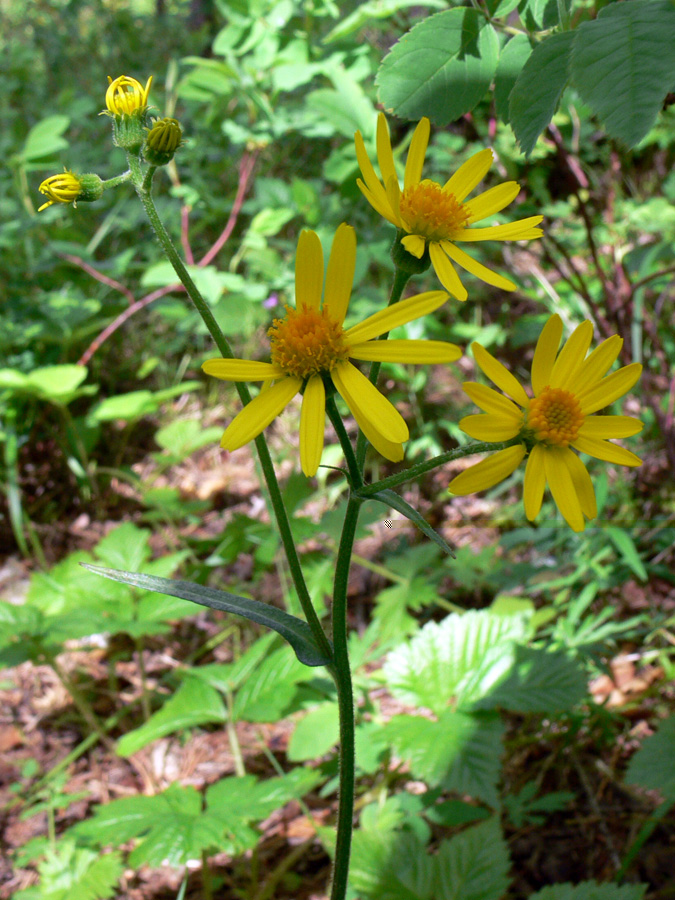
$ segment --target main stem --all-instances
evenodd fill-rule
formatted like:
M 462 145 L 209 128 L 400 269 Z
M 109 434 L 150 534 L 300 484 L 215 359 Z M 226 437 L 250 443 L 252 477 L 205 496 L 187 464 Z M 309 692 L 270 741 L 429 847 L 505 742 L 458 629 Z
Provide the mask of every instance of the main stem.
M 129 153 L 128 158 L 132 181 L 154 231 L 166 255 L 209 331 L 218 349 L 224 358 L 233 359 L 233 353 L 210 308 L 199 291 L 182 261 L 156 210 L 151 194 L 151 183 L 154 169 L 150 168 L 144 178 L 139 159 Z M 255 442 L 268 491 L 293 580 L 305 617 L 319 646 L 328 657 L 332 657 L 332 647 L 324 632 L 309 595 L 300 564 L 287 515 L 267 444 L 263 436 L 259 434 Z M 250 402 L 251 397 L 246 385 L 236 381 L 236 388 L 243 404 Z
M 334 658 L 333 675 L 337 689 L 340 729 L 339 764 L 339 789 L 337 831 L 333 876 L 330 900 L 344 900 L 347 889 L 354 809 L 355 767 L 355 739 L 354 704 L 347 638 L 347 595 L 349 571 L 361 500 L 354 494 L 350 494 L 347 506 L 336 563 L 332 614 Z

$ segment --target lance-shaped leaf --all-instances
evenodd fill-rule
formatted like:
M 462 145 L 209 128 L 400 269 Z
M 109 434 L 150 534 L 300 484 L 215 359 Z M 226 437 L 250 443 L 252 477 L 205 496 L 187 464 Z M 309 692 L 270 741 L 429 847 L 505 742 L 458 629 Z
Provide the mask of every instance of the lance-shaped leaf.
M 82 564 L 86 568 L 104 577 L 140 588 L 183 599 L 214 609 L 236 614 L 276 631 L 290 644 L 300 662 L 308 666 L 330 665 L 331 660 L 319 645 L 306 622 L 277 608 L 255 600 L 190 582 L 118 570 L 87 564 Z
M 435 531 L 418 511 L 392 490 L 386 489 L 375 494 L 369 495 L 367 499 L 374 499 L 395 510 L 403 515 L 416 525 L 424 535 L 434 542 L 446 553 L 454 558 L 455 554 L 445 540 Z

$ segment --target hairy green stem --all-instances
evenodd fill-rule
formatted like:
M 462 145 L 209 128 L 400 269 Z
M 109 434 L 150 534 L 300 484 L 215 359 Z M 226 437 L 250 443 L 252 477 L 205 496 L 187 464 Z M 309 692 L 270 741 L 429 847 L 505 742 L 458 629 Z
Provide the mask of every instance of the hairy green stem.
M 353 692 L 348 651 L 347 618 L 347 593 L 351 557 L 356 531 L 361 501 L 357 495 L 351 494 L 347 506 L 336 563 L 332 610 L 334 661 L 333 675 L 337 690 L 340 730 L 339 761 L 339 788 L 337 834 L 330 900 L 344 900 L 347 889 L 354 809 L 355 767 L 355 733 Z
M 233 353 L 210 308 L 200 293 L 181 259 L 156 210 L 151 193 L 151 182 L 154 168 L 150 168 L 144 177 L 139 159 L 129 153 L 128 158 L 133 184 L 163 250 L 204 322 L 223 358 L 233 359 Z M 320 648 L 327 656 L 332 657 L 332 647 L 324 632 L 311 600 L 303 575 L 287 515 L 267 444 L 263 436 L 259 435 L 255 441 L 261 465 L 294 584 L 306 619 Z M 251 401 L 251 395 L 245 384 L 236 381 L 235 385 L 243 405 Z
M 385 489 L 391 489 L 416 478 L 442 465 L 474 454 L 488 452 L 496 452 L 521 443 L 522 439 L 518 436 L 508 441 L 496 443 L 479 442 L 456 448 L 426 461 L 412 466 L 407 470 L 358 489 L 359 497 L 366 499 Z

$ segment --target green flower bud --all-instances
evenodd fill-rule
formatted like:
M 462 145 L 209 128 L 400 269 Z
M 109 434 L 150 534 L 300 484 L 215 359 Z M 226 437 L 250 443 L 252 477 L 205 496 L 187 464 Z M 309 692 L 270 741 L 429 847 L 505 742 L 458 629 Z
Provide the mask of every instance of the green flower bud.
M 182 144 L 182 130 L 180 124 L 175 118 L 166 118 L 153 120 L 153 125 L 148 131 L 143 148 L 143 156 L 150 165 L 157 166 L 165 165 L 171 161 L 176 151 Z
M 390 254 L 396 268 L 401 270 L 411 275 L 416 275 L 425 272 L 429 267 L 431 263 L 428 247 L 426 245 L 423 255 L 419 258 L 408 252 L 402 243 L 402 239 L 407 233 L 400 228 L 390 250 Z

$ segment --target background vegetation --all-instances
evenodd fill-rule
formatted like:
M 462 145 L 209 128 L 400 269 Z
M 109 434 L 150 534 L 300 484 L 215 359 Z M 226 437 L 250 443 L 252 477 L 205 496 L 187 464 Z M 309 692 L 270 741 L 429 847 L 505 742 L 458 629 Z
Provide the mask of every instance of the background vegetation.
M 407 30 L 452 5 L 402 2 L 5 0 L 0 11 L 0 773 L 6 850 L 2 859 L 2 898 L 323 897 L 329 870 L 338 736 L 333 687 L 320 671 L 300 666 L 287 646 L 224 614 L 104 581 L 78 566 L 82 560 L 151 574 L 178 574 L 298 611 L 248 449 L 224 455 L 217 445 L 224 424 L 238 407 L 234 389 L 199 374 L 203 360 L 217 354 L 151 237 L 129 188 L 107 192 L 96 205 L 54 206 L 37 216 L 40 180 L 66 167 L 111 178 L 125 167 L 101 117 L 107 76 L 154 74 L 151 102 L 183 123 L 187 144 L 163 176 L 157 204 L 226 335 L 243 355 L 259 356 L 268 322 L 293 297 L 293 254 L 300 229 L 315 228 L 326 247 L 342 220 L 359 234 L 353 313 L 360 318 L 380 307 L 388 292 L 392 233 L 357 190 L 353 131 L 373 140 L 379 98 L 397 108 L 392 46 Z M 386 520 L 381 509 L 365 507 L 351 589 L 352 657 L 358 691 L 358 816 L 352 870 L 353 899 L 538 900 L 671 898 L 674 799 L 675 338 L 672 330 L 675 215 L 673 110 L 663 96 L 629 134 L 584 86 L 577 57 L 602 7 L 632 4 L 576 3 L 569 9 L 577 63 L 553 86 L 563 100 L 539 141 L 507 100 L 522 68 L 527 73 L 529 34 L 544 47 L 558 21 L 558 5 L 540 0 L 476 2 L 477 17 L 487 11 L 498 49 L 495 68 L 466 110 L 439 109 L 425 172 L 443 182 L 473 152 L 492 145 L 498 155 L 491 179 L 523 184 L 517 217 L 544 212 L 546 238 L 529 246 L 483 244 L 481 260 L 511 273 L 521 287 L 509 296 L 473 279 L 467 301 L 410 325 L 404 336 L 448 339 L 464 346 L 477 338 L 519 375 L 528 372 L 534 340 L 551 311 L 571 325 L 590 317 L 599 335 L 624 337 L 623 363 L 643 361 L 640 387 L 623 408 L 646 423 L 632 446 L 645 460 L 635 471 L 591 464 L 600 518 L 576 536 L 548 502 L 534 527 L 524 519 L 519 474 L 481 497 L 449 498 L 449 470 L 409 488 L 408 497 L 458 551 L 446 560 L 394 511 Z M 314 482 L 298 475 L 297 421 L 292 410 L 276 423 L 271 441 L 314 597 L 320 609 L 330 591 L 344 482 L 323 468 Z M 475 373 L 472 360 L 421 371 L 387 366 L 389 395 L 412 425 L 406 459 L 431 455 L 464 440 L 456 421 L 473 409 L 459 389 Z M 390 119 L 394 143 L 403 148 L 424 109 Z M 414 291 L 436 288 L 433 272 L 415 281 Z M 370 473 L 387 472 L 374 455 Z

